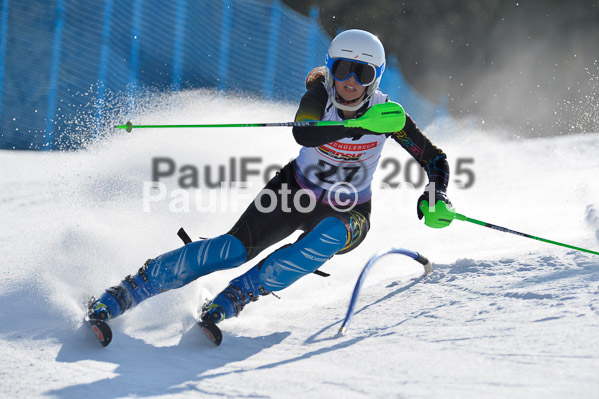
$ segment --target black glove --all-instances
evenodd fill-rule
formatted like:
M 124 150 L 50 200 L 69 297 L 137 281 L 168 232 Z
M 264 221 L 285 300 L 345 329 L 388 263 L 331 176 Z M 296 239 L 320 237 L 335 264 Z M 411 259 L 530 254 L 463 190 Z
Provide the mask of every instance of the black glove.
M 439 190 L 435 190 L 434 197 L 434 203 L 428 206 L 433 206 L 439 201 L 446 203 L 449 207 L 453 207 L 451 202 L 446 195 L 445 191 Z M 417 211 L 418 219 L 422 219 L 424 215 L 423 214 L 420 208 L 421 201 L 429 201 L 429 190 L 425 189 L 424 193 L 418 198 L 417 203 Z

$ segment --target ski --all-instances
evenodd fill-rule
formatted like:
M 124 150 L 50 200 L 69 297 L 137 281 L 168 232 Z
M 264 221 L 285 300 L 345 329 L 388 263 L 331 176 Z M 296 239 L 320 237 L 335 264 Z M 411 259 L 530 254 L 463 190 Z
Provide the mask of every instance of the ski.
M 107 323 L 99 319 L 90 319 L 86 316 L 84 319 L 85 324 L 89 327 L 100 344 L 104 347 L 108 346 L 112 340 L 112 333 L 111 329 Z
M 204 334 L 214 345 L 219 346 L 221 343 L 223 338 L 222 333 L 220 329 L 216 324 L 209 320 L 205 320 L 199 319 L 198 323 L 202 330 Z

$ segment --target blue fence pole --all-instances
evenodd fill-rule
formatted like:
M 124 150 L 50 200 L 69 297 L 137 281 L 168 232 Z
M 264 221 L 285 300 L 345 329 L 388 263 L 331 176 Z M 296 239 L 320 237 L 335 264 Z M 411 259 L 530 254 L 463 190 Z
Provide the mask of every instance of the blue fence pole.
M 317 6 L 311 6 L 309 13 L 309 25 L 307 35 L 306 58 L 306 71 L 305 75 L 307 76 L 310 71 L 316 66 L 316 56 L 315 52 L 316 48 L 317 33 L 318 27 L 319 10 Z M 324 54 L 322 54 L 322 59 L 324 59 Z
M 106 0 L 103 18 L 102 39 L 100 58 L 100 63 L 98 71 L 98 90 L 96 114 L 96 135 L 101 126 L 101 123 L 105 113 L 105 96 L 107 81 L 106 74 L 107 76 L 107 68 L 110 51 L 110 31 L 112 16 L 113 0 Z
M 232 25 L 231 21 L 233 12 L 232 7 L 232 0 L 224 0 L 222 10 L 221 26 L 220 55 L 218 77 L 219 75 L 218 90 L 226 90 L 227 88 L 228 71 L 230 52 L 230 45 Z
M 274 76 L 276 68 L 277 56 L 277 45 L 279 37 L 279 31 L 281 16 L 281 0 L 273 0 L 271 10 L 269 34 L 264 81 L 264 86 L 263 93 L 265 98 L 269 99 L 273 98 L 274 84 Z
M 58 83 L 58 78 L 62 41 L 62 34 L 64 26 L 64 0 L 58 0 L 56 8 L 56 21 L 53 33 L 53 44 L 52 59 L 49 79 L 48 102 L 46 117 L 45 135 L 44 142 L 44 147 L 47 151 L 51 149 L 54 129 L 53 125 L 55 120 L 56 112 L 56 99 Z
M 2 117 L 3 91 L 3 87 L 5 68 L 5 58 L 7 43 L 8 20 L 9 8 L 9 0 L 2 0 L 2 17 L 0 23 L 0 128 L 2 125 Z
M 174 39 L 173 66 L 172 76 L 173 80 L 172 84 L 174 92 L 180 90 L 181 86 L 182 61 L 185 36 L 184 26 L 185 20 L 186 0 L 178 0 L 176 14 Z
M 143 0 L 135 0 L 133 11 L 132 25 L 131 38 L 130 59 L 128 83 L 128 90 L 129 110 L 133 109 L 137 92 L 137 85 L 139 62 L 140 30 L 143 8 Z

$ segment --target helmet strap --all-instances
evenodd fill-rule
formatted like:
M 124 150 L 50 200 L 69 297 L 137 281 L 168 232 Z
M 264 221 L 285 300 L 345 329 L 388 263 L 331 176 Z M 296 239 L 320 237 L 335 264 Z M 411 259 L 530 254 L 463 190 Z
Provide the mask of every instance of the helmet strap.
M 359 97 L 353 100 L 348 100 L 344 99 L 341 95 L 338 94 L 337 90 L 335 90 L 335 95 L 337 102 L 338 102 L 344 105 L 350 105 L 355 103 L 359 101 L 361 101 L 361 97 L 366 94 L 366 91 Z
M 357 111 L 365 104 L 367 104 L 372 94 L 369 91 L 370 87 L 368 87 L 364 94 L 357 99 L 353 100 L 346 100 L 338 94 L 334 86 L 328 89 L 329 93 L 329 97 L 337 108 L 342 110 L 353 111 Z

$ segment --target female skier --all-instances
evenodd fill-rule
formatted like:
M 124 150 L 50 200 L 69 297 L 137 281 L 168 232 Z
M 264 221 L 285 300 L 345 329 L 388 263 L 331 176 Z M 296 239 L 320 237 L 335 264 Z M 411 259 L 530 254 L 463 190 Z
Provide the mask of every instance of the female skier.
M 126 277 L 119 285 L 107 289 L 97 300 L 91 299 L 87 316 L 105 321 L 119 316 L 145 299 L 165 291 L 181 287 L 200 277 L 219 270 L 237 267 L 251 260 L 265 249 L 299 230 L 304 231 L 296 242 L 282 247 L 267 256 L 244 274 L 232 280 L 226 288 L 202 309 L 202 320 L 216 323 L 239 314 L 246 305 L 264 295 L 286 288 L 305 275 L 314 272 L 334 255 L 350 252 L 363 241 L 370 227 L 371 193 L 370 185 L 385 142 L 390 137 L 411 154 L 426 171 L 429 181 L 428 190 L 417 200 L 418 217 L 431 227 L 445 227 L 451 222 L 453 209 L 445 193 L 449 175 L 449 169 L 445 154 L 425 136 L 407 115 L 403 129 L 382 134 L 359 128 L 347 128 L 343 126 L 311 127 L 293 127 L 294 138 L 302 147 L 298 157 L 280 170 L 243 214 L 229 232 L 218 237 L 190 243 L 146 262 L 135 275 Z M 326 56 L 326 65 L 313 70 L 306 79 L 307 92 L 302 97 L 295 121 L 325 120 L 338 121 L 360 117 L 372 106 L 390 100 L 378 89 L 385 67 L 385 52 L 379 38 L 363 30 L 348 30 L 338 35 L 331 43 Z M 290 200 L 298 193 L 310 195 L 300 195 L 298 203 Z M 434 199 L 434 204 L 428 207 L 428 198 Z

